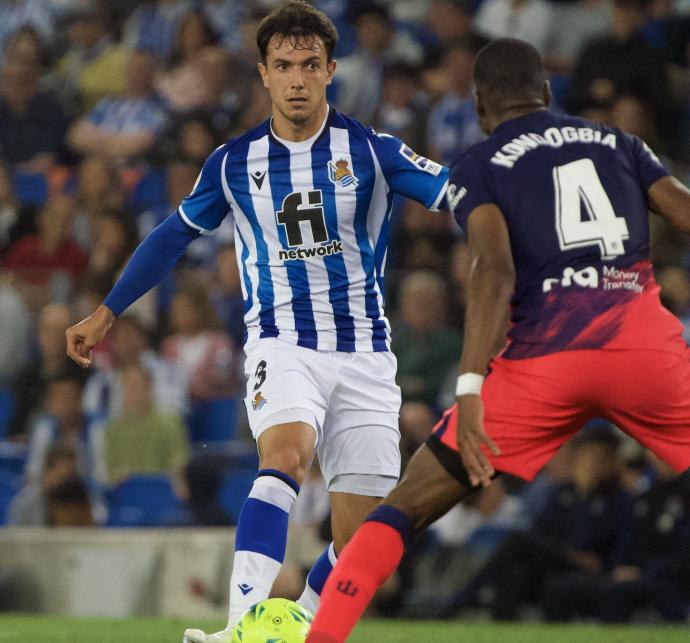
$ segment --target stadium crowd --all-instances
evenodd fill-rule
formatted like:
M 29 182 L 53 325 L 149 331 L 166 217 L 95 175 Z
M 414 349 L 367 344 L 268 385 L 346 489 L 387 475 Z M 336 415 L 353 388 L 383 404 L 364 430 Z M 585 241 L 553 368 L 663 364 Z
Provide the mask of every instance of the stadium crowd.
M 230 224 L 194 243 L 173 274 L 116 321 L 112 334 L 96 350 L 94 368 L 85 372 L 65 358 L 64 330 L 103 301 L 137 243 L 190 193 L 205 157 L 219 144 L 267 118 L 271 106 L 256 70 L 255 25 L 275 3 L 271 0 L 122 0 L 6 0 L 0 4 L 0 502 L 0 525 L 223 525 L 235 522 L 257 462 L 244 416 L 242 292 Z M 690 2 L 683 0 L 315 0 L 339 27 L 338 65 L 329 100 L 337 108 L 383 132 L 401 137 L 417 152 L 444 163 L 483 138 L 473 106 L 472 60 L 490 38 L 511 35 L 529 41 L 541 50 L 551 76 L 555 110 L 582 115 L 642 136 L 681 180 L 690 184 Z M 540 605 L 547 619 L 592 618 L 628 620 L 640 606 L 671 620 L 685 620 L 689 612 L 690 478 L 672 479 L 663 465 L 629 445 L 613 428 L 596 424 L 564 450 L 531 487 L 502 479 L 439 522 L 416 548 L 377 606 L 384 613 L 449 615 L 481 606 L 498 618 L 516 618 L 525 598 Z M 469 268 L 468 250 L 458 227 L 446 213 L 432 215 L 413 202 L 395 204 L 392 252 L 388 258 L 386 291 L 403 398 L 401 425 L 404 458 L 427 437 L 441 410 L 451 402 L 462 342 L 463 300 Z M 664 304 L 683 321 L 690 341 L 690 242 L 652 216 L 652 254 Z M 292 516 L 305 525 L 324 525 L 329 505 L 315 468 Z

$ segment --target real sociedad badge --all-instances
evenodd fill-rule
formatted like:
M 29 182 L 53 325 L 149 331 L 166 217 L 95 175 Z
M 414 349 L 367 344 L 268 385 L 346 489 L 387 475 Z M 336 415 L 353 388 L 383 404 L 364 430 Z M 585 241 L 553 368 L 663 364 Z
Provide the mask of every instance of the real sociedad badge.
M 328 165 L 329 179 L 336 185 L 342 187 L 356 187 L 358 184 L 358 180 L 349 167 L 349 162 L 345 159 L 342 158 L 337 161 L 329 160 Z

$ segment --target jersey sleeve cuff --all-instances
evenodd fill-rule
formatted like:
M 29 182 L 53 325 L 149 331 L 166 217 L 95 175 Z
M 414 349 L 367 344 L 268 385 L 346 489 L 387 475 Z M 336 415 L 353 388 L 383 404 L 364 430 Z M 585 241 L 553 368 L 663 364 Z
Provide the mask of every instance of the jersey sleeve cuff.
M 181 204 L 178 208 L 178 213 L 181 218 L 187 226 L 198 232 L 202 235 L 207 236 L 212 236 L 216 233 L 217 229 L 209 230 L 202 227 L 192 221 L 186 214 Z
M 450 181 L 446 180 L 433 203 L 429 208 L 430 211 L 435 212 L 439 212 L 440 206 L 447 192 L 449 182 Z

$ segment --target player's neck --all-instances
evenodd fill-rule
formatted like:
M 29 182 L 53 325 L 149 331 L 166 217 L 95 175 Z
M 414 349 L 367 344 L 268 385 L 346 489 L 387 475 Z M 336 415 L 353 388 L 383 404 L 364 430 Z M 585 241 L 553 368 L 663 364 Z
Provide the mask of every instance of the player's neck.
M 321 107 L 315 110 L 313 114 L 307 120 L 302 123 L 296 123 L 284 117 L 278 110 L 274 110 L 271 121 L 271 127 L 274 133 L 278 138 L 293 142 L 301 142 L 309 139 L 318 133 L 322 127 L 328 112 L 328 104 L 324 101 Z
M 537 112 L 547 111 L 549 109 L 542 103 L 538 104 L 530 104 L 511 106 L 493 115 L 492 131 L 505 122 Z

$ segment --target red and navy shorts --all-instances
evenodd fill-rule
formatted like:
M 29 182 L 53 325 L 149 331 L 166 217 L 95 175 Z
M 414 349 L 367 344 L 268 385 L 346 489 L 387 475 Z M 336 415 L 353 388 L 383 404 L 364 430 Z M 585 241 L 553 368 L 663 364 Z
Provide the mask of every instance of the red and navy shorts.
M 603 416 L 680 472 L 690 467 L 690 347 L 674 345 L 671 350 L 574 350 L 526 359 L 506 359 L 500 356 L 492 360 L 482 390 L 485 430 L 501 450 L 500 456 L 493 456 L 486 449 L 486 455 L 496 471 L 531 480 L 567 441 L 590 419 Z M 456 441 L 457 409 L 454 405 L 442 417 L 428 443 L 446 469 L 466 482 L 466 472 L 458 473 L 461 468 Z

